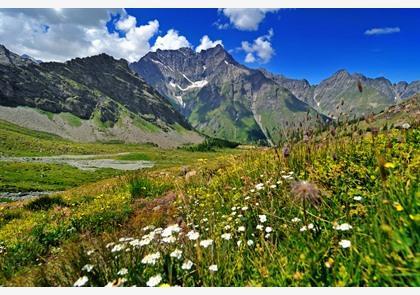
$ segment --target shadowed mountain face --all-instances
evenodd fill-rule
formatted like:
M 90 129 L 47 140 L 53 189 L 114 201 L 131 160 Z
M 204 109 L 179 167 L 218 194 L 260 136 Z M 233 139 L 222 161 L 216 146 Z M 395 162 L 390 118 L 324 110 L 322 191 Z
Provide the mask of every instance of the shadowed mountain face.
M 292 92 L 297 97 L 301 100 L 306 102 L 322 113 L 331 116 L 336 117 L 344 113 L 358 117 L 375 112 L 375 113 L 383 110 L 387 107 L 407 98 L 411 97 L 415 94 L 420 92 L 420 81 L 415 81 L 411 83 L 403 82 L 393 84 L 388 80 L 383 77 L 372 79 L 356 73 L 352 74 L 344 70 L 340 70 L 330 77 L 324 80 L 318 85 L 310 85 L 308 81 L 302 80 L 290 79 L 280 75 L 275 75 L 264 70 L 261 70 L 264 74 Z
M 141 75 L 145 80 L 173 103 L 188 119 L 191 124 L 206 134 L 239 142 L 276 141 L 285 129 L 298 124 L 314 124 L 317 117 L 322 121 L 325 117 L 320 117 L 312 107 L 296 98 L 291 92 L 257 70 L 250 69 L 238 63 L 224 50 L 222 46 L 218 46 L 198 53 L 188 48 L 184 48 L 177 50 L 160 50 L 149 53 L 137 62 L 130 65 L 132 69 Z
M 38 63 L 29 58 L 18 56 L 0 45 L 0 105 L 10 107 L 26 106 L 55 114 L 64 113 L 70 113 L 80 119 L 95 121 L 102 129 L 111 128 L 121 120 L 128 120 L 144 131 L 174 132 L 181 129 L 191 130 L 191 126 L 177 110 L 163 97 L 128 67 L 128 63 L 124 60 L 117 60 L 105 54 L 84 58 L 77 58 L 64 63 L 51 62 L 47 63 Z

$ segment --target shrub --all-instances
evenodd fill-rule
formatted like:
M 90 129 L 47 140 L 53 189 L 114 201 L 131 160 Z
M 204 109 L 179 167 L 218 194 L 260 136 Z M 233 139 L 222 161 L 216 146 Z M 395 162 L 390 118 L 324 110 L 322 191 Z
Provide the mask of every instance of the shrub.
M 60 197 L 59 197 L 42 196 L 29 202 L 25 207 L 29 210 L 36 211 L 43 210 L 47 210 L 51 208 L 55 205 L 64 206 L 66 205 L 65 201 Z

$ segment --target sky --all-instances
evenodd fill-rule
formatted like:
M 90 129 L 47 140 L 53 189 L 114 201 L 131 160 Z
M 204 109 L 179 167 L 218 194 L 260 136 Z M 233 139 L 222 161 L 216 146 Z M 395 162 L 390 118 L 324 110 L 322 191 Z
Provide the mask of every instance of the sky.
M 159 49 L 177 49 L 183 47 L 189 47 L 198 52 L 221 44 L 239 62 L 251 68 L 263 67 L 272 72 L 292 78 L 307 79 L 311 84 L 316 84 L 341 69 L 361 73 L 369 77 L 385 77 L 394 82 L 420 80 L 420 9 L 107 9 L 0 9 L 0 44 L 19 54 L 26 54 L 44 61 L 63 61 L 76 57 L 90 56 L 104 52 L 118 58 L 124 58 L 131 62 L 136 61 L 149 52 Z

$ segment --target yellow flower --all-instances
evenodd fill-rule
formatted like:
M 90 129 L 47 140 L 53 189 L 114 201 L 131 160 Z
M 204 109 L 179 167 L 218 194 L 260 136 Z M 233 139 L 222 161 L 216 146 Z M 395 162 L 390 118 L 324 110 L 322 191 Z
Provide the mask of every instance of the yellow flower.
M 399 212 L 404 210 L 404 208 L 398 203 L 394 203 L 394 205 L 395 209 Z
M 159 287 L 172 287 L 168 284 L 166 283 L 162 283 L 164 284 L 159 285 Z
M 384 167 L 387 168 L 395 168 L 395 164 L 393 163 L 388 162 L 384 164 Z

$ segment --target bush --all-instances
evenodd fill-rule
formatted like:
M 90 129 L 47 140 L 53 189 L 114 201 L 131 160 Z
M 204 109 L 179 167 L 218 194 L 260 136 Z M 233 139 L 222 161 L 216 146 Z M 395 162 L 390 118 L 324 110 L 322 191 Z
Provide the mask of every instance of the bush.
M 130 180 L 129 185 L 129 190 L 132 197 L 142 197 L 151 198 L 156 197 L 163 194 L 166 190 L 168 190 L 170 186 L 167 184 L 158 184 L 146 178 L 134 178 Z
M 67 205 L 61 197 L 42 196 L 34 200 L 33 200 L 26 205 L 25 206 L 26 209 L 34 211 L 45 210 L 47 210 L 53 207 L 54 205 L 65 206 Z
M 202 152 L 215 151 L 216 149 L 231 148 L 235 148 L 240 144 L 238 143 L 216 138 L 206 138 L 205 141 L 199 144 L 191 145 L 183 147 L 181 148 L 188 151 L 195 152 Z

